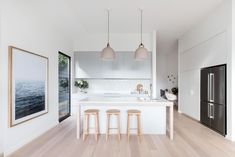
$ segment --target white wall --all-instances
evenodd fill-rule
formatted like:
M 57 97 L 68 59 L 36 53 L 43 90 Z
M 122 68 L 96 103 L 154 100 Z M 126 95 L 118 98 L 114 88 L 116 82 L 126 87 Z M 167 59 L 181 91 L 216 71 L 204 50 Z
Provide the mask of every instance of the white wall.
M 231 93 L 231 97 L 232 99 L 230 103 L 234 105 L 230 108 L 231 110 L 230 115 L 231 113 L 231 123 L 232 127 L 231 131 L 233 134 L 232 133 L 231 138 L 234 142 L 235 140 L 235 104 L 234 106 L 235 102 L 235 3 L 233 0 L 231 5 L 232 9 L 231 8 L 231 13 L 230 13 L 232 21 L 229 27 L 231 34 L 230 33 L 229 37 L 231 40 L 229 47 L 229 49 L 231 52 L 230 56 L 229 56 L 232 68 L 230 69 L 232 74 L 231 75 L 231 81 L 232 85 L 230 87 Z
M 2 155 L 3 151 L 3 106 L 2 99 L 0 99 L 0 156 Z M 1 1 L 0 4 L 0 58 L 2 58 L 2 47 L 1 32 L 1 22 L 2 24 L 1 17 Z M 3 77 L 0 77 L 0 82 L 1 82 L 1 78 Z M 1 88 L 1 84 L 0 85 L 0 90 Z M 0 68 L 0 72 L 1 74 L 1 70 Z M 1 96 L 1 91 L 0 94 Z
M 52 19 L 47 19 L 47 17 L 42 15 L 43 6 L 39 6 L 33 1 L 28 0 L 22 1 L 13 0 L 15 1 L 8 1 L 5 3 L 2 11 L 1 30 L 2 48 L 0 60 L 0 65 L 1 87 L 0 96 L 1 104 L 3 104 L 4 128 L 4 149 L 5 155 L 10 153 L 25 144 L 54 126 L 58 123 L 58 61 L 58 50 L 67 53 L 72 52 L 72 42 L 68 38 L 64 37 L 62 33 L 56 29 Z M 45 56 L 49 58 L 49 113 L 11 128 L 8 127 L 8 79 L 8 46 L 11 45 Z
M 178 59 L 177 46 L 175 49 L 175 52 L 167 53 L 168 54 L 163 54 L 159 53 L 157 56 L 157 91 L 157 95 L 160 96 L 160 89 L 166 89 L 170 90 L 171 88 L 179 86 L 178 85 Z M 176 79 L 173 83 L 168 80 L 168 75 L 172 75 L 177 78 Z
M 173 75 L 176 79 L 173 81 L 171 81 L 167 80 L 167 85 L 168 89 L 170 89 L 174 87 L 178 87 L 178 54 L 177 49 L 176 47 L 176 51 L 172 53 L 168 54 L 167 55 L 167 75 Z
M 179 110 L 184 113 L 200 121 L 200 68 L 205 67 L 221 64 L 227 64 L 227 72 L 228 76 L 227 85 L 228 89 L 227 94 L 227 111 L 228 115 L 227 119 L 228 123 L 228 137 L 231 138 L 231 95 L 230 87 L 231 83 L 230 81 L 231 73 L 231 65 L 229 60 L 230 58 L 229 43 L 232 41 L 229 37 L 230 31 L 229 26 L 231 22 L 230 16 L 231 8 L 231 1 L 227 0 L 221 5 L 213 11 L 203 20 L 193 28 L 182 36 L 179 40 L 179 80 Z
M 167 89 L 167 61 L 166 63 L 167 59 L 167 56 L 164 54 L 157 54 L 157 58 L 156 62 L 157 68 L 157 95 L 159 98 L 160 94 L 160 89 Z

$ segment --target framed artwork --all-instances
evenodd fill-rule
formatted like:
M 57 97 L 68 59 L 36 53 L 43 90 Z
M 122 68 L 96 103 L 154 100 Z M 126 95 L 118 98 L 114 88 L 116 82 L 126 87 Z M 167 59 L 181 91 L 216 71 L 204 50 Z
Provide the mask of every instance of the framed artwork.
M 48 113 L 48 67 L 49 61 L 48 63 L 48 58 L 28 51 L 18 48 L 9 45 L 9 115 L 10 127 L 11 127 L 29 120 L 42 115 Z

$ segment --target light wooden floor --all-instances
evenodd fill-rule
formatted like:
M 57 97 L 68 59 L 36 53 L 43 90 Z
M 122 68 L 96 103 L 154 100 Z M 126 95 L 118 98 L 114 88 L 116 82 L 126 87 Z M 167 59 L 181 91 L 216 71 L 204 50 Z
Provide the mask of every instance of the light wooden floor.
M 201 125 L 201 124 L 175 112 L 175 132 L 174 141 L 170 141 L 169 138 L 163 135 L 147 135 L 143 136 L 141 144 L 138 140 L 136 136 L 130 136 L 130 142 L 128 143 L 125 135 L 123 134 L 119 143 L 116 136 L 111 136 L 108 142 L 105 141 L 105 136 L 101 135 L 97 143 L 95 142 L 94 137 L 90 135 L 85 142 L 76 139 L 76 119 L 70 118 L 37 139 L 10 156 L 13 157 L 235 157 L 235 144 L 225 139 L 221 136 Z

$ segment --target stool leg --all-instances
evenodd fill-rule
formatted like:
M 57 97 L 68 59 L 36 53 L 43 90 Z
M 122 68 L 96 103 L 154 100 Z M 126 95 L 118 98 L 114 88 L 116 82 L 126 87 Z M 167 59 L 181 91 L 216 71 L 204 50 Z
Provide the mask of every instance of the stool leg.
M 84 118 L 83 123 L 83 142 L 85 139 L 85 132 L 86 124 L 85 126 L 86 120 L 86 115 L 84 115 L 84 116 L 83 120 Z
M 106 125 L 106 142 L 108 140 L 109 132 L 109 126 L 110 120 L 110 116 L 111 115 L 107 114 Z
M 98 121 L 98 114 L 95 114 L 95 139 L 97 142 L 98 138 L 98 124 L 99 126 Z
M 138 127 L 137 131 L 138 131 L 139 140 L 141 141 L 141 137 L 142 139 L 141 135 L 142 137 L 141 132 L 141 126 L 140 115 L 138 113 L 137 117 Z
M 100 133 L 100 128 L 99 121 L 100 123 L 99 118 L 99 114 L 97 115 L 98 127 L 98 136 Z
M 127 124 L 127 138 L 129 142 L 130 131 L 130 127 L 129 129 L 130 125 L 130 115 L 128 113 Z
M 89 123 L 88 121 L 89 121 L 88 115 L 85 114 L 84 116 L 84 120 L 83 125 L 84 123 L 83 128 L 83 141 L 85 141 L 86 135 L 88 133 L 88 129 L 89 125 L 88 127 Z
M 120 135 L 120 115 L 118 113 L 117 118 L 117 123 L 118 127 L 117 125 L 118 129 L 118 138 L 119 142 L 121 138 Z
M 90 115 L 88 113 L 87 118 L 87 126 L 86 131 L 87 129 L 87 136 L 89 133 L 90 121 Z

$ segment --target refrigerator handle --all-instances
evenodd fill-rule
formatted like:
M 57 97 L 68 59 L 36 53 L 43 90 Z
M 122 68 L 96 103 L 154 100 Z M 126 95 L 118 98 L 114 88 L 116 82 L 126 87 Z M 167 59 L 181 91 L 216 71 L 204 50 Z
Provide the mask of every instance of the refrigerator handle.
M 211 107 L 210 114 L 211 112 L 210 118 L 214 119 L 214 104 L 209 105 L 211 106 L 210 109 Z
M 214 102 L 214 75 L 215 74 L 211 73 L 209 75 L 209 100 L 210 102 Z
M 215 84 L 214 79 L 215 81 L 214 77 L 215 77 L 214 73 L 211 73 L 211 95 L 212 93 L 210 100 L 211 98 L 211 102 L 214 102 L 214 91 L 215 89 L 214 88 Z
M 207 98 L 209 102 L 210 100 L 210 90 L 211 92 L 210 87 L 210 72 L 208 75 L 207 85 L 208 85 L 207 89 L 208 87 L 207 92 Z
M 211 118 L 210 111 L 211 111 L 210 107 L 210 103 L 208 103 L 208 111 L 207 115 L 208 113 L 208 118 Z

